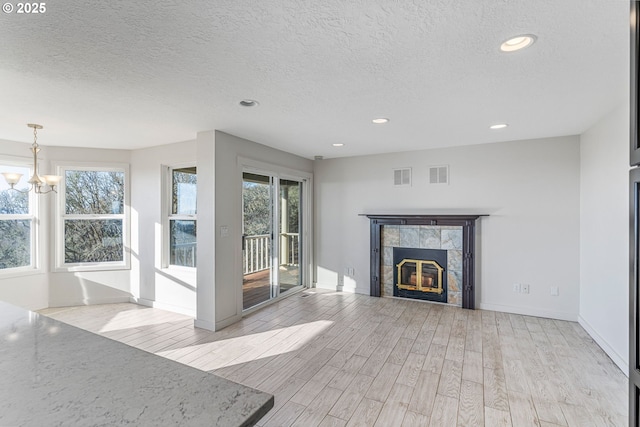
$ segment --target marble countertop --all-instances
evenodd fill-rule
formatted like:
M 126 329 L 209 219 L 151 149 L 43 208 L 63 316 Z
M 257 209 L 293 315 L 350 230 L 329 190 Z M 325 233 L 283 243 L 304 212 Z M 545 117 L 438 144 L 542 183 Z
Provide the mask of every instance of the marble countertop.
M 105 425 L 162 426 L 252 426 L 273 406 L 273 396 L 219 377 L 137 349 L 0 301 L 0 426 L 101 426 Z

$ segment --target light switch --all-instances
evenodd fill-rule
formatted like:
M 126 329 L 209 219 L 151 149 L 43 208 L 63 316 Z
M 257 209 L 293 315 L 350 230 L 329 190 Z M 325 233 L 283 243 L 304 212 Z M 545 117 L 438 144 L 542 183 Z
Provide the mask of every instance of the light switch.
M 220 227 L 220 236 L 223 237 L 228 237 L 229 235 L 229 227 L 225 225 L 224 225 Z

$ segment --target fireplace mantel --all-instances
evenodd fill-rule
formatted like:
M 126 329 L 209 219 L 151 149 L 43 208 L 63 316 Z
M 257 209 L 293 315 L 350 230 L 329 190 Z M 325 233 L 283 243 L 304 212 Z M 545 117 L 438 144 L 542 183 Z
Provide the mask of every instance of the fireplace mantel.
M 382 255 L 381 240 L 381 230 L 384 225 L 420 225 L 443 226 L 462 226 L 463 247 L 462 308 L 475 309 L 475 272 L 474 263 L 475 241 L 475 221 L 482 216 L 489 216 L 485 214 L 360 214 L 370 219 L 370 243 L 371 247 L 370 260 L 370 296 L 381 297 L 381 259 Z

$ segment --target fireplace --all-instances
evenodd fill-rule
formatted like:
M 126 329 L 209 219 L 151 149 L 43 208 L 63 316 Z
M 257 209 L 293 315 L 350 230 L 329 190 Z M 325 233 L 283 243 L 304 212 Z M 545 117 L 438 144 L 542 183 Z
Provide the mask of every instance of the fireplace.
M 447 303 L 447 250 L 393 247 L 394 278 L 393 283 L 393 296 L 400 297 L 418 299 Z
M 478 214 L 360 214 L 370 219 L 370 296 L 387 296 L 419 299 L 444 303 L 474 310 L 475 304 L 475 228 L 477 219 L 488 215 Z M 405 250 L 431 250 L 445 253 L 445 258 L 436 258 L 433 252 L 428 255 L 420 254 L 409 254 L 396 260 L 394 254 L 398 248 Z M 400 282 L 396 279 L 400 274 Z

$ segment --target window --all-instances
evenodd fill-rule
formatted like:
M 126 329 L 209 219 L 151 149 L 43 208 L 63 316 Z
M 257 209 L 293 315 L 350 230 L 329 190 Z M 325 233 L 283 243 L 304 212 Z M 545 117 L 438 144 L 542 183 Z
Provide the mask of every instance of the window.
M 128 217 L 127 213 L 128 201 L 127 181 L 128 168 L 124 166 L 116 167 L 63 167 L 59 168 L 64 181 L 61 187 L 57 232 L 59 247 L 56 255 L 58 267 L 74 269 L 111 269 L 128 268 L 129 262 L 127 254 L 128 240 Z
M 30 187 L 27 181 L 31 175 L 29 167 L 16 164 L 6 164 L 9 162 L 1 162 L 0 167 L 1 172 L 19 173 L 23 175 L 15 187 L 18 191 L 10 190 L 4 179 L 0 179 L 0 273 L 19 271 L 30 268 L 35 268 L 35 235 L 35 198 L 32 192 L 23 193 L 19 191 L 27 191 Z
M 166 235 L 168 240 L 165 266 L 196 267 L 196 217 L 197 175 L 195 166 L 176 168 L 167 168 L 170 183 L 168 198 L 168 214 L 166 224 L 168 231 Z

